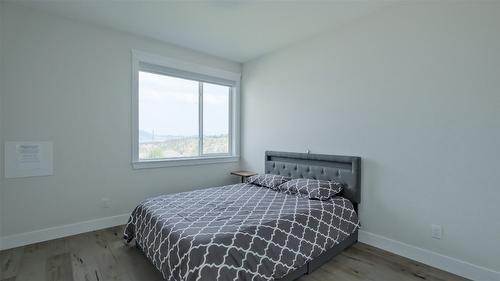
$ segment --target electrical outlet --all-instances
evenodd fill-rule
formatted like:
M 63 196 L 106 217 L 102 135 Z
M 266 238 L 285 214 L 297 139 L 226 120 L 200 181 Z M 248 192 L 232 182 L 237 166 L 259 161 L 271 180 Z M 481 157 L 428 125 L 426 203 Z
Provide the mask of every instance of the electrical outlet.
M 102 198 L 101 200 L 102 208 L 110 208 L 110 200 L 107 198 Z
M 433 224 L 432 226 L 431 224 L 431 234 L 432 238 L 437 239 L 441 239 L 442 237 L 442 229 L 441 225 L 437 225 Z

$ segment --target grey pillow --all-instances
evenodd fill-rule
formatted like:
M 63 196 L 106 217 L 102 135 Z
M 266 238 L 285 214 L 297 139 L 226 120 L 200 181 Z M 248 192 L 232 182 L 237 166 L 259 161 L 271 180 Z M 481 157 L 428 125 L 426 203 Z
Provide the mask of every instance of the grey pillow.
M 336 181 L 331 181 L 308 179 L 294 179 L 281 184 L 278 188 L 278 190 L 289 194 L 296 194 L 309 197 L 311 199 L 327 200 L 334 196 L 342 191 L 344 184 Z
M 292 178 L 279 175 L 269 174 L 259 174 L 250 177 L 247 179 L 247 183 L 249 183 L 274 189 L 276 190 L 278 186 L 290 180 Z

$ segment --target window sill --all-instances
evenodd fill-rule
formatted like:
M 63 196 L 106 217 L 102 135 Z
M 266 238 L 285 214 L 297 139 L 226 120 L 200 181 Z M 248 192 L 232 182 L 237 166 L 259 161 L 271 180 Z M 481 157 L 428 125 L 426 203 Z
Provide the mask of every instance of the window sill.
M 239 162 L 239 156 L 217 156 L 215 157 L 206 157 L 188 158 L 161 160 L 149 160 L 133 162 L 132 163 L 133 170 L 134 169 L 163 168 L 164 167 L 189 166 L 220 163 Z

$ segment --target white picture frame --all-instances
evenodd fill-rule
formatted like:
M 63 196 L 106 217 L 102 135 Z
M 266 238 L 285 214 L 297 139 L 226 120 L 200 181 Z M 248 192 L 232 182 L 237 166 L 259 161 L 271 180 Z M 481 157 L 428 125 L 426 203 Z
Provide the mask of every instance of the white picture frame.
M 45 141 L 46 142 L 6 142 L 4 146 L 4 168 L 5 178 L 17 178 L 41 176 L 48 176 L 53 175 L 53 143 Z

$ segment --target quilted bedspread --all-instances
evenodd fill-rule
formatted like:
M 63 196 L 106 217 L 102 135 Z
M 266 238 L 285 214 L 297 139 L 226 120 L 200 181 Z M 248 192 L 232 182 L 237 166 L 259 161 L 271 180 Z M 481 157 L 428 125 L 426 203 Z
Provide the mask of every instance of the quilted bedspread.
M 334 197 L 327 201 L 314 200 L 273 190 L 250 184 L 236 184 L 168 195 L 160 196 L 146 200 L 136 207 L 131 216 L 125 230 L 125 239 L 130 243 L 133 239 L 166 280 L 272 280 L 279 278 L 300 267 L 342 241 L 359 228 L 358 217 L 350 201 L 341 197 Z

